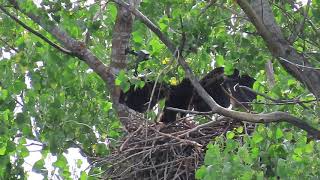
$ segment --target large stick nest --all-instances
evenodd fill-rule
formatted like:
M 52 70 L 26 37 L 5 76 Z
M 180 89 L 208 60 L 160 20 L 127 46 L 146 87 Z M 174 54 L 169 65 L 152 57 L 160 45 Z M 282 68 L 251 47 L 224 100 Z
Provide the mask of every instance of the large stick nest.
M 103 165 L 106 169 L 103 175 L 103 179 L 126 179 L 130 180 L 135 179 L 142 179 L 146 180 L 151 179 L 171 179 L 177 179 L 182 180 L 191 179 L 195 179 L 195 171 L 203 163 L 205 154 L 206 146 L 215 137 L 225 133 L 229 130 L 239 126 L 240 122 L 229 119 L 224 117 L 216 121 L 209 122 L 204 125 L 199 125 L 197 126 L 186 121 L 179 121 L 161 128 L 157 125 L 141 126 L 134 132 L 127 135 L 119 145 L 118 149 L 108 156 L 104 158 L 98 164 Z

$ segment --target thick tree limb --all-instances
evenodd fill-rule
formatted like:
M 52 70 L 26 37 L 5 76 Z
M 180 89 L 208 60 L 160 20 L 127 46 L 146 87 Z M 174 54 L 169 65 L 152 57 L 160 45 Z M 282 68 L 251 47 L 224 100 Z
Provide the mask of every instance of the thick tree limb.
M 298 53 L 285 38 L 276 22 L 270 6 L 267 0 L 252 0 L 250 5 L 247 0 L 237 0 L 239 5 L 247 15 L 259 33 L 266 43 L 272 55 L 277 58 L 284 68 L 292 75 L 309 89 L 309 91 L 313 93 L 318 100 L 320 97 L 320 70 L 304 67 L 314 67 L 303 55 Z M 289 60 L 292 63 L 280 60 L 283 59 Z
M 194 87 L 197 92 L 209 106 L 212 110 L 212 112 L 228 117 L 239 120 L 244 121 L 256 123 L 282 122 L 287 122 L 292 124 L 308 132 L 312 136 L 316 138 L 320 138 L 320 131 L 312 127 L 302 120 L 284 112 L 275 112 L 263 114 L 253 114 L 244 112 L 240 112 L 232 110 L 219 106 L 200 84 L 196 77 L 194 75 L 191 69 L 188 65 L 183 57 L 179 52 L 177 53 L 174 43 L 166 36 L 162 33 L 158 27 L 154 24 L 144 15 L 136 9 L 130 8 L 128 4 L 120 0 L 112 0 L 115 2 L 128 9 L 142 22 L 157 35 L 162 42 L 166 45 L 173 55 L 177 58 L 179 63 L 185 71 L 186 75 L 190 80 Z M 270 33 L 266 32 L 268 34 Z
M 112 74 L 116 75 L 121 69 L 125 69 L 128 63 L 126 50 L 130 47 L 129 42 L 131 37 L 133 21 L 134 18 L 130 11 L 125 8 L 121 6 L 117 6 L 117 15 L 113 32 L 112 40 L 111 63 L 111 70 Z M 110 90 L 111 90 L 111 95 L 113 102 L 116 105 L 113 107 L 117 108 L 117 111 L 121 122 L 126 128 L 129 132 L 135 131 L 140 127 L 139 123 L 132 123 L 133 119 L 126 118 L 130 116 L 127 110 L 118 108 L 120 106 L 119 101 L 121 90 L 119 86 L 115 86 L 113 82 L 113 85 Z M 130 0 L 130 6 L 135 7 L 140 3 Z

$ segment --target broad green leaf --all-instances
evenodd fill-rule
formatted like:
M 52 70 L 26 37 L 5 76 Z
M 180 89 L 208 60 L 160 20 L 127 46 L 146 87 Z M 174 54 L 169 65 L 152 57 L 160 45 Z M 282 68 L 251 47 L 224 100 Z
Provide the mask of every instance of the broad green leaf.
M 279 139 L 283 137 L 283 133 L 281 129 L 279 128 L 277 128 L 276 131 L 276 138 Z
M 231 131 L 228 131 L 226 135 L 227 138 L 229 139 L 233 139 L 235 135 L 235 133 Z
M 257 144 L 258 143 L 262 142 L 264 138 L 261 134 L 257 133 L 255 133 L 252 138 L 253 142 Z

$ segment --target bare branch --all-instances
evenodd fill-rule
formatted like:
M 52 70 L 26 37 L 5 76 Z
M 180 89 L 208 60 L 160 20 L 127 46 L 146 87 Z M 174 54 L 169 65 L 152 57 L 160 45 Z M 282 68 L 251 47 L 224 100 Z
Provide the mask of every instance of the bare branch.
M 19 52 L 18 49 L 17 49 L 11 45 L 6 41 L 1 38 L 0 39 L 1 43 L 2 42 L 12 50 L 17 53 Z
M 276 103 L 271 104 L 273 105 L 280 105 L 289 104 L 306 103 L 315 102 L 318 100 L 316 99 L 307 100 L 291 99 L 287 100 L 275 99 L 269 96 L 267 96 L 267 95 L 254 90 L 246 86 L 239 86 L 239 88 L 241 88 L 251 92 L 257 95 L 259 95 L 265 98 L 266 99 L 270 100 Z M 249 104 L 252 102 L 240 102 L 245 104 Z M 261 103 L 264 104 L 266 103 Z
M 307 66 L 302 65 L 295 63 L 292 62 L 284 58 L 280 57 L 279 58 L 280 60 L 286 62 L 295 66 L 303 68 L 316 70 L 320 70 L 320 68 L 318 68 Z
M 159 131 L 154 128 L 151 128 L 152 130 L 161 135 L 167 137 L 174 139 L 183 143 L 192 145 L 198 147 L 202 147 L 202 145 L 194 141 L 193 141 L 186 139 L 182 139 L 178 137 L 170 135 L 171 134 L 163 133 Z
M 210 115 L 214 113 L 213 111 L 204 112 L 194 111 L 182 109 L 170 107 L 166 107 L 167 110 L 169 110 L 178 112 L 191 114 L 200 115 Z

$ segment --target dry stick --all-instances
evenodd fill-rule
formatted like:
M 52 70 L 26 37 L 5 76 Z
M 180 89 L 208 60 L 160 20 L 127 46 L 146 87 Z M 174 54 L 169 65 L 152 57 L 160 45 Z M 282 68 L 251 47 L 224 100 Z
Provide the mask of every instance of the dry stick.
M 123 151 L 123 150 L 127 145 L 129 141 L 134 135 L 140 131 L 143 126 L 141 124 L 138 129 L 129 135 L 129 136 L 124 142 L 121 146 L 119 150 L 121 151 L 119 152 Z
M 298 67 L 309 69 L 318 70 L 320 70 L 320 68 L 316 68 L 308 66 L 306 66 L 294 63 L 282 57 L 279 57 L 279 59 L 283 61 Z
M 151 149 L 147 149 L 149 150 L 144 150 L 133 154 L 115 163 L 110 166 L 109 169 L 127 160 L 135 156 L 142 154 L 146 152 L 151 151 Z M 108 170 L 106 170 L 100 173 L 98 174 L 102 174 L 106 172 Z M 103 163 L 106 161 L 104 160 L 102 161 L 100 162 Z
M 173 180 L 174 180 L 179 177 L 180 174 L 178 173 L 180 169 L 182 164 L 184 163 L 182 162 L 180 162 L 177 170 L 176 171 L 175 176 L 174 174 Z
M 150 97 L 148 106 L 147 111 L 151 110 L 150 109 L 152 98 L 153 98 L 156 86 L 161 74 L 173 63 L 171 62 L 170 64 L 160 71 L 158 75 L 157 76 L 155 83 L 153 87 L 152 92 Z
M 159 131 L 154 128 L 151 127 L 152 130 L 161 135 L 164 136 L 180 141 L 180 142 L 193 145 L 193 146 L 202 147 L 202 145 L 194 141 L 191 141 L 186 139 L 182 139 L 178 137 L 173 136 L 169 134 L 163 133 Z
M 316 102 L 317 100 L 318 99 L 306 100 L 302 101 L 297 99 L 291 99 L 287 100 L 275 99 L 270 97 L 265 94 L 258 92 L 248 87 L 244 86 L 239 86 L 239 88 L 241 88 L 256 94 L 257 95 L 259 95 L 276 103 L 281 104 L 290 104 L 305 103 Z M 244 103 L 246 103 L 245 101 Z
M 188 110 L 176 108 L 170 107 L 168 107 L 165 109 L 178 112 L 190 114 L 201 115 L 210 115 L 214 113 L 213 111 L 203 112 Z
M 294 105 L 298 103 L 310 103 L 318 101 L 316 100 L 305 100 L 305 101 L 289 102 L 276 102 L 272 103 L 264 102 L 242 102 L 240 103 L 247 104 L 255 104 L 270 105 L 270 106 L 277 105 Z
M 222 89 L 225 93 L 226 94 L 230 97 L 228 98 L 231 98 L 233 100 L 242 107 L 247 111 L 245 112 L 250 112 L 250 110 L 246 107 L 234 97 L 233 98 L 232 94 L 230 94 L 220 83 L 220 85 Z
M 184 133 L 177 136 L 178 137 L 187 136 L 192 132 L 198 131 L 199 130 L 204 127 L 210 126 L 214 124 L 218 123 L 225 119 L 225 117 L 221 117 L 220 119 L 215 120 L 199 125 L 191 129 L 186 132 L 184 132 Z
M 178 59 L 179 64 L 182 66 L 185 71 L 186 75 L 190 80 L 197 92 L 202 98 L 209 106 L 213 112 L 232 118 L 243 121 L 258 123 L 281 122 L 285 122 L 290 123 L 306 131 L 315 138 L 320 138 L 320 131 L 300 119 L 289 114 L 284 112 L 274 112 L 263 114 L 253 114 L 231 110 L 229 110 L 218 105 L 208 93 L 204 89 L 200 84 L 194 75 L 191 69 L 182 56 L 180 55 Z M 161 31 L 158 27 L 154 24 L 143 14 L 138 10 L 131 7 L 126 3 L 121 0 L 113 0 L 113 1 L 126 8 L 130 11 L 139 19 L 151 30 L 155 33 L 158 37 L 168 48 L 175 57 L 177 57 L 177 55 L 174 43 L 164 34 Z M 261 33 L 263 33 L 265 37 L 272 39 L 272 35 L 266 30 L 262 28 Z M 258 21 L 256 18 L 254 21 Z
M 188 157 L 187 158 L 179 159 L 178 159 L 164 163 L 156 165 L 154 167 L 150 167 L 146 168 L 138 169 L 138 171 L 142 171 L 150 169 L 156 167 L 155 168 L 159 167 L 174 163 L 185 160 L 186 159 L 192 159 Z

